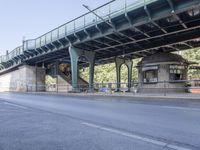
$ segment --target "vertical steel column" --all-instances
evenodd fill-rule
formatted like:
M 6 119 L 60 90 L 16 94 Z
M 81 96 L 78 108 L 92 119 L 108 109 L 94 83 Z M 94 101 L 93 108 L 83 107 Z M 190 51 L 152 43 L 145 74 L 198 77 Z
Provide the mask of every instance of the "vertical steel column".
M 57 60 L 55 64 L 56 74 L 56 86 L 57 84 L 56 89 L 57 94 L 59 91 L 59 85 L 58 81 L 59 69 L 59 62 Z
M 79 57 L 83 56 L 88 60 L 89 64 L 89 84 L 90 92 L 93 88 L 94 74 L 95 57 L 95 52 L 83 50 L 84 49 L 79 49 L 72 46 L 69 47 L 69 51 L 71 62 L 72 78 L 72 86 L 74 90 L 77 90 L 78 86 L 78 61 Z
M 36 76 L 35 83 L 35 91 L 37 92 L 38 87 L 37 89 L 38 86 L 37 81 L 37 62 L 35 65 L 35 78 Z
M 76 92 L 78 85 L 78 65 L 79 53 L 74 47 L 70 46 L 69 49 L 70 58 L 71 64 L 72 80 L 72 84 L 73 90 L 75 90 Z
M 132 79 L 132 70 L 133 64 L 132 60 L 123 58 L 118 58 L 116 57 L 115 59 L 116 69 L 117 85 L 117 87 L 116 92 L 120 92 L 121 84 L 121 67 L 124 63 L 127 67 L 128 69 L 128 91 L 130 91 Z
M 125 63 L 128 68 L 128 92 L 130 92 L 132 79 L 132 73 L 133 61 L 131 60 L 125 60 Z
M 117 84 L 117 88 L 115 92 L 120 92 L 121 84 L 121 67 L 123 63 L 124 65 L 124 59 L 120 58 L 117 58 L 116 56 L 115 60 L 116 70 Z

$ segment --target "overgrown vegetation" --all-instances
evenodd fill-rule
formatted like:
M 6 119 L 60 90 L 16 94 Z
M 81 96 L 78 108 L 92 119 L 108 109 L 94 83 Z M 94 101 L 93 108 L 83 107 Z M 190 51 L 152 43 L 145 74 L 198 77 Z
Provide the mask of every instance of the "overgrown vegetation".
M 184 51 L 183 51 L 181 55 L 190 62 L 192 62 L 197 63 L 193 65 L 196 66 L 200 66 L 200 48 L 195 48 L 197 49 L 192 49 Z M 189 69 L 188 72 L 188 79 L 192 79 L 190 80 L 195 79 L 200 80 L 200 70 L 193 69 Z
M 51 77 L 53 76 L 47 75 L 46 74 L 45 81 L 46 86 L 47 85 L 56 84 L 56 78 Z
M 116 74 L 115 63 L 110 63 L 112 64 L 107 64 L 95 66 L 94 79 L 95 82 L 98 83 L 103 83 L 101 82 L 108 83 L 115 83 L 116 81 Z M 183 51 L 179 53 L 181 55 L 190 62 L 194 62 L 197 63 L 193 65 L 198 66 L 200 66 L 200 49 L 198 48 L 199 49 L 194 49 Z M 200 80 L 200 70 L 190 69 L 188 71 L 188 79 L 195 79 Z M 133 71 L 132 78 L 135 82 L 136 81 L 138 80 L 138 76 L 137 63 L 141 60 L 139 59 L 134 59 L 133 62 Z M 124 65 L 122 65 L 121 72 L 121 82 L 127 82 L 128 76 L 128 70 L 126 66 Z M 89 77 L 88 75 L 89 73 L 89 68 L 85 68 L 80 70 L 80 76 L 87 81 L 88 81 Z M 56 79 L 51 77 L 52 76 L 46 76 L 46 84 L 54 84 L 56 83 Z
M 116 82 L 116 73 L 115 64 L 113 63 L 109 64 L 102 65 L 96 66 L 95 67 L 94 80 L 96 83 L 107 82 Z M 180 54 L 186 59 L 190 62 L 194 62 L 198 64 L 195 64 L 195 66 L 200 66 L 200 49 L 198 48 L 199 49 L 194 49 L 183 51 Z M 190 70 L 189 68 L 188 73 L 188 79 L 200 79 L 200 70 Z M 127 82 L 128 73 L 127 68 L 124 64 L 121 69 L 121 82 Z M 134 59 L 133 62 L 134 62 L 133 69 L 132 79 L 137 81 L 138 79 L 138 72 L 136 66 L 140 59 Z M 81 77 L 88 81 L 88 79 L 89 69 L 87 68 L 80 70 L 80 73 Z
M 112 64 L 107 64 L 95 66 L 94 79 L 95 82 L 98 83 L 103 83 L 101 82 L 107 83 L 107 82 L 111 83 L 115 83 L 116 81 L 116 74 L 115 63 L 110 63 Z M 128 70 L 126 66 L 124 65 L 122 65 L 121 72 L 121 82 L 127 82 L 128 78 Z M 134 59 L 133 62 L 133 70 L 132 79 L 134 80 L 138 80 L 138 72 L 136 66 L 137 68 L 137 63 L 138 63 L 140 59 Z M 80 71 L 80 76 L 83 78 L 87 81 L 88 81 L 89 75 L 88 77 L 89 72 L 89 68 L 85 68 L 81 70 Z

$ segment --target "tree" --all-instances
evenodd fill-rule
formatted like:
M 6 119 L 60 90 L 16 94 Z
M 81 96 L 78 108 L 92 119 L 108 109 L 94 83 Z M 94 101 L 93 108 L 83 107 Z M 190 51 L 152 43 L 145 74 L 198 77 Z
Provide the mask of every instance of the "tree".
M 198 66 L 200 66 L 200 48 L 196 48 L 194 49 L 193 49 L 182 51 L 182 54 L 181 55 L 190 62 L 192 62 L 197 63 L 193 65 Z M 200 70 L 193 69 L 189 69 L 188 72 L 188 79 L 200 79 Z
M 99 83 L 103 83 L 101 82 L 108 83 L 106 82 L 112 83 L 116 83 L 116 74 L 115 63 L 109 63 L 111 64 L 106 64 L 95 66 L 94 77 L 94 82 Z M 194 65 L 199 66 L 200 66 L 200 49 L 198 48 L 194 49 L 193 49 L 182 51 L 179 54 L 181 55 L 190 62 L 195 62 L 196 64 Z M 133 67 L 132 80 L 137 81 L 138 81 L 138 76 L 137 63 L 142 59 L 134 59 L 133 62 Z M 188 72 L 188 79 L 200 79 L 200 70 L 193 70 L 189 69 Z M 128 80 L 128 73 L 127 68 L 124 64 L 121 69 L 121 82 L 127 82 Z M 89 78 L 89 68 L 85 68 L 84 70 L 80 70 L 80 76 L 86 80 L 87 82 Z
M 116 72 L 115 63 L 109 63 L 111 64 L 106 64 L 95 66 L 94 77 L 94 82 L 99 83 L 103 83 L 101 82 L 108 83 L 116 83 Z M 133 70 L 132 79 L 135 81 L 139 80 L 138 79 L 138 72 L 136 67 L 138 62 L 141 60 L 139 59 L 134 59 L 133 62 Z M 124 64 L 121 69 L 121 82 L 127 82 L 128 80 L 128 71 L 126 66 Z M 89 67 L 80 70 L 80 76 L 87 81 L 88 81 L 89 77 Z

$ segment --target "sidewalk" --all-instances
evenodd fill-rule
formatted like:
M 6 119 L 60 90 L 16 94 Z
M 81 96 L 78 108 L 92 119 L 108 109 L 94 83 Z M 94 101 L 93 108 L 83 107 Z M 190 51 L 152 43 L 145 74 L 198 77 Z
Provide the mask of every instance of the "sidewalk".
M 174 99 L 193 100 L 199 100 L 200 102 L 200 94 L 184 93 L 167 93 L 165 96 L 164 93 L 144 93 L 146 94 L 142 93 L 64 93 L 48 92 L 36 92 L 39 94 L 57 95 L 68 96 L 90 96 L 90 97 L 94 96 L 101 97 L 101 96 L 106 97 L 112 97 L 112 98 L 116 97 L 120 97 L 135 98 L 155 98 L 170 99 Z M 29 93 L 33 93 L 35 92 L 31 92 Z

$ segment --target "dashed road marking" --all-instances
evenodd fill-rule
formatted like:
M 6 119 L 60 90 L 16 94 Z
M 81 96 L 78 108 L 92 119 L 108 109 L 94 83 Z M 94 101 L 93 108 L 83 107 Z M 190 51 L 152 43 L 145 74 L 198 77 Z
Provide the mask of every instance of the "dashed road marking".
M 162 108 L 174 109 L 181 110 L 194 111 L 200 111 L 200 109 L 196 108 L 189 108 L 183 107 L 169 106 L 162 106 Z
M 23 109 L 27 109 L 29 108 L 21 105 L 20 105 L 12 103 L 7 102 L 3 102 L 4 104 L 16 107 Z
M 105 131 L 116 134 L 127 137 L 138 140 L 149 143 L 159 146 L 167 148 L 170 148 L 176 150 L 193 150 L 190 148 L 188 148 L 176 145 L 170 144 L 167 143 L 162 141 L 149 138 L 140 136 L 135 134 L 130 133 L 122 131 L 112 128 L 110 128 L 99 125 L 86 122 L 82 122 L 81 124 L 86 126 L 94 128 Z

